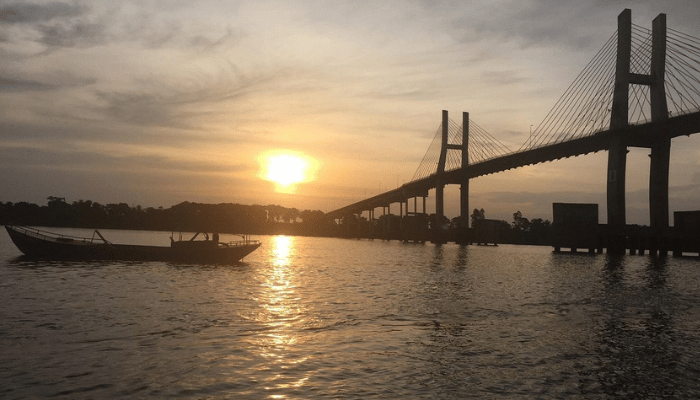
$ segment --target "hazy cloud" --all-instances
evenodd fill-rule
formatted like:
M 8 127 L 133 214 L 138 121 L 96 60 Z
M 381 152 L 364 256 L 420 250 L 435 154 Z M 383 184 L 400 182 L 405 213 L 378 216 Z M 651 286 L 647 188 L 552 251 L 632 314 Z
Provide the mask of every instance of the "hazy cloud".
M 187 82 L 167 83 L 165 79 L 159 83 L 142 81 L 138 88 L 128 92 L 112 91 L 113 92 L 97 91 L 96 94 L 99 99 L 99 105 L 94 105 L 94 110 L 101 110 L 108 118 L 130 124 L 144 126 L 164 126 L 182 129 L 200 129 L 204 122 L 203 118 L 221 112 L 208 109 L 208 105 L 224 104 L 229 103 L 233 106 L 269 86 L 277 77 L 262 74 L 258 75 L 237 74 L 234 70 L 226 76 L 211 76 L 195 79 L 191 79 Z
M 50 21 L 57 18 L 75 17 L 82 15 L 86 8 L 79 5 L 60 2 L 52 2 L 45 4 L 38 4 L 16 3 L 0 6 L 0 24 L 21 24 Z
M 81 76 L 77 76 L 69 72 L 44 73 L 30 74 L 23 73 L 19 74 L 4 74 L 0 69 L 0 92 L 13 93 L 45 91 L 53 91 L 68 88 L 74 88 L 91 85 L 96 82 L 96 78 Z M 21 77 L 23 75 L 33 76 L 33 79 Z
M 77 149 L 71 145 L 59 149 L 13 146 L 11 147 L 0 147 L 0 165 L 9 166 L 16 168 L 21 167 L 45 169 L 72 170 L 85 168 L 90 169 L 95 169 L 103 173 L 116 174 L 122 171 L 143 172 L 149 171 L 154 172 L 160 171 L 175 174 L 224 174 L 249 171 L 250 166 L 242 163 L 234 164 L 222 164 L 211 160 L 203 159 L 194 161 L 151 154 L 131 155 L 118 155 L 107 152 L 89 152 Z
M 80 22 L 68 27 L 61 25 L 54 25 L 50 26 L 42 25 L 38 26 L 38 30 L 42 33 L 42 38 L 38 41 L 48 46 L 61 47 L 87 47 L 96 45 L 105 42 L 104 28 L 102 25 L 94 23 L 84 23 Z
M 54 90 L 58 85 L 44 83 L 32 80 L 26 80 L 6 78 L 0 76 L 0 92 L 13 92 L 36 91 L 41 91 Z

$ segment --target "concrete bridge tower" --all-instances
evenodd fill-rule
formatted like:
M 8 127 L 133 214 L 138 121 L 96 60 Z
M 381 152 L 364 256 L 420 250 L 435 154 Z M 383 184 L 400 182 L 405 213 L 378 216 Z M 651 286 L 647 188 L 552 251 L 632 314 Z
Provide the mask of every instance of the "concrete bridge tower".
M 444 217 L 444 187 L 446 183 L 444 176 L 448 150 L 455 150 L 460 151 L 461 157 L 461 168 L 466 168 L 469 164 L 469 113 L 463 111 L 462 140 L 460 144 L 453 144 L 449 143 L 449 124 L 448 111 L 442 110 L 442 125 L 441 148 L 436 174 L 436 221 L 440 224 Z M 469 177 L 462 177 L 460 183 L 460 196 L 459 237 L 456 241 L 465 245 L 467 241 L 466 237 L 469 220 Z M 437 230 L 433 232 L 434 235 L 433 242 L 438 243 L 444 243 L 444 238 L 441 234 L 439 225 Z
M 614 232 L 626 227 L 625 200 L 626 156 L 628 146 L 646 147 L 651 149 L 649 193 L 650 223 L 656 235 L 666 234 L 669 225 L 668 184 L 671 137 L 662 132 L 656 133 L 650 140 L 640 141 L 629 136 L 626 131 L 629 126 L 629 88 L 631 84 L 650 86 L 650 96 L 652 123 L 661 123 L 669 119 L 664 85 L 665 73 L 666 39 L 666 14 L 660 14 L 654 19 L 652 29 L 652 42 L 650 74 L 631 73 L 630 66 L 632 41 L 631 34 L 631 10 L 625 9 L 618 17 L 618 33 L 616 71 L 610 127 L 614 133 L 608 155 L 607 200 L 608 225 Z

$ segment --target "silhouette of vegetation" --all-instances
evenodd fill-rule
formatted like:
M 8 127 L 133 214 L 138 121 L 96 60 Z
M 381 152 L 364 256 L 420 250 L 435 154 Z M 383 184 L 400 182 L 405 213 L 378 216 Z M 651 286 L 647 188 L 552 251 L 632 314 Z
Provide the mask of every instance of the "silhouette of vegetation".
M 276 205 L 244 205 L 231 203 L 217 204 L 205 204 L 184 202 L 166 209 L 162 207 L 154 208 L 132 207 L 125 203 L 102 204 L 88 200 L 81 200 L 67 203 L 64 198 L 49 196 L 47 206 L 40 206 L 24 202 L 14 203 L 0 203 L 0 224 L 58 227 L 122 229 L 168 231 L 199 231 L 227 233 L 281 234 L 332 236 L 336 229 L 332 221 L 328 221 L 323 212 L 316 210 L 300 210 Z
M 436 214 L 423 214 L 404 216 L 385 214 L 371 221 L 363 216 L 352 215 L 341 220 L 336 230 L 337 236 L 361 238 L 373 238 L 394 240 L 429 241 L 431 237 L 431 231 L 440 230 L 446 240 L 450 242 L 456 242 L 461 235 L 460 231 L 462 222 L 461 218 L 456 217 L 451 220 L 444 218 L 438 225 Z M 551 245 L 553 236 L 553 229 L 551 221 L 538 218 L 530 220 L 525 217 L 518 211 L 513 214 L 514 218 L 512 224 L 505 221 L 495 221 L 498 233 L 498 243 L 538 245 Z M 475 221 L 486 220 L 486 213 L 483 209 L 474 209 L 471 217 L 471 228 L 467 229 L 466 238 L 467 243 L 476 243 Z
M 208 204 L 184 202 L 166 209 L 149 207 L 131 206 L 125 203 L 102 204 L 88 200 L 80 200 L 69 203 L 63 198 L 50 196 L 46 206 L 40 206 L 26 202 L 12 203 L 0 203 L 0 224 L 6 224 L 51 227 L 65 227 L 99 229 L 122 229 L 168 231 L 194 231 L 225 233 L 278 234 L 310 236 L 343 237 L 370 237 L 397 239 L 407 236 L 427 241 L 429 229 L 442 229 L 448 237 L 456 238 L 461 221 L 457 217 L 451 221 L 445 217 L 438 225 L 435 214 L 428 215 L 422 214 L 402 217 L 392 214 L 384 215 L 370 222 L 364 217 L 354 215 L 337 223 L 318 210 L 301 210 L 275 205 L 244 205 L 232 203 Z M 538 218 L 529 220 L 518 210 L 513 216 L 513 222 L 500 221 L 498 228 L 499 243 L 548 245 L 552 243 L 552 222 Z M 470 218 L 472 227 L 476 220 L 484 220 L 486 214 L 483 209 L 474 209 Z
M 513 221 L 511 225 L 510 234 L 508 243 L 523 244 L 551 244 L 553 231 L 552 224 L 549 220 L 544 220 L 540 218 L 529 220 L 523 216 L 521 212 L 519 211 L 513 214 Z
M 475 208 L 471 216 L 471 226 L 474 226 L 474 222 L 477 220 L 481 220 L 485 219 L 485 212 L 483 208 L 481 209 L 477 209 Z

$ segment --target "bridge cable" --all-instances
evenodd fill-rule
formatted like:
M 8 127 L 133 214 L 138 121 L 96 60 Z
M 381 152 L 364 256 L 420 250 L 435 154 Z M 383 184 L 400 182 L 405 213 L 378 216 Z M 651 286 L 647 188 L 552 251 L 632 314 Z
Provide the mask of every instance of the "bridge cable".
M 571 128 L 579 130 L 583 127 L 591 125 L 590 131 L 597 125 L 595 121 L 590 121 L 590 115 L 601 114 L 597 110 L 603 107 L 607 107 L 607 102 L 611 101 L 612 95 L 605 95 L 605 89 L 611 85 L 609 69 L 615 54 L 616 44 L 616 35 L 613 35 L 571 84 L 533 133 L 533 137 L 529 139 L 520 147 L 519 151 L 531 147 L 537 147 L 565 140 L 571 137 Z M 601 101 L 601 96 L 610 97 L 605 99 Z
M 566 117 L 571 114 L 571 104 L 581 103 L 580 99 L 582 90 L 588 93 L 595 89 L 592 89 L 591 83 L 597 75 L 602 65 L 606 64 L 604 61 L 610 51 L 600 51 L 598 57 L 594 58 L 574 82 L 570 86 L 557 104 L 543 122 L 539 125 L 535 131 L 535 136 L 536 142 L 532 145 L 539 145 L 546 144 L 563 140 L 563 136 L 566 132 Z M 560 135 L 556 135 L 558 130 Z

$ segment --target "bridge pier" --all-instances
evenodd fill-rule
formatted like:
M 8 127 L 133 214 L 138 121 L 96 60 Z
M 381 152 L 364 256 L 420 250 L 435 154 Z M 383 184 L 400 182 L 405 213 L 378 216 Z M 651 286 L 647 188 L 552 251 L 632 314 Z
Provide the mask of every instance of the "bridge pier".
M 389 228 L 390 228 L 388 215 L 392 214 L 391 213 L 391 206 L 389 203 L 388 205 L 383 207 L 383 211 L 384 221 L 382 240 L 387 240 L 389 235 Z
M 458 225 L 457 242 L 458 244 L 465 245 L 469 243 L 468 233 L 470 212 L 469 207 L 469 178 L 465 176 L 461 178 L 460 191 L 460 213 Z M 469 156 L 468 152 L 469 148 L 469 112 L 463 112 L 462 136 L 461 155 L 461 167 L 466 169 L 469 165 Z
M 399 224 L 398 231 L 398 238 L 399 240 L 403 240 L 404 234 L 403 226 L 404 212 L 404 199 L 401 199 L 400 202 Z M 406 203 L 406 213 L 408 210 L 408 206 Z M 407 204 L 407 199 L 405 199 L 405 200 Z
M 649 188 L 650 225 L 655 235 L 666 237 L 669 229 L 669 214 L 668 193 L 671 139 L 663 131 L 656 134 L 652 140 L 651 149 Z M 668 118 L 668 109 L 665 92 L 666 23 L 666 14 L 661 14 L 652 21 L 652 42 L 650 96 L 652 122 L 666 122 Z
M 620 229 L 626 226 L 625 196 L 626 176 L 626 162 L 628 150 L 626 144 L 620 136 L 615 136 L 611 140 L 608 156 L 607 198 L 607 213 L 608 225 L 613 229 L 617 228 Z
M 432 234 L 432 242 L 436 244 L 441 244 L 445 243 L 443 232 L 444 206 L 444 185 L 439 180 L 436 189 L 436 210 L 434 222 L 431 226 Z
M 670 154 L 670 139 L 666 140 L 662 140 L 651 148 L 650 161 L 649 192 L 650 225 L 652 229 L 657 234 L 665 235 L 669 228 L 669 211 L 668 192 L 669 176 Z
M 611 231 L 611 244 L 614 249 L 620 245 L 615 243 L 615 230 L 622 230 L 626 225 L 625 198 L 627 145 L 622 131 L 612 137 L 608 154 L 607 201 L 607 212 L 608 226 Z M 616 62 L 615 79 L 610 126 L 610 130 L 622 130 L 629 126 L 629 118 L 628 114 L 630 74 L 631 42 L 631 10 L 625 9 L 618 17 L 618 36 Z
M 651 63 L 649 75 L 631 73 L 630 66 L 632 41 L 631 30 L 631 10 L 625 9 L 618 17 L 618 36 L 615 81 L 611 114 L 610 129 L 616 131 L 611 140 L 608 157 L 607 208 L 609 234 L 609 251 L 617 252 L 621 246 L 624 252 L 624 244 L 617 238 L 626 227 L 625 204 L 625 191 L 626 157 L 628 144 L 651 149 L 650 157 L 649 198 L 650 223 L 654 235 L 658 237 L 667 237 L 669 229 L 669 215 L 668 192 L 671 138 L 663 130 L 655 132 L 650 138 L 645 139 L 628 135 L 629 123 L 629 92 L 631 84 L 650 86 L 651 115 L 653 124 L 667 122 L 668 116 L 665 89 L 666 27 L 666 16 L 662 13 L 654 19 L 652 29 Z
M 447 110 L 442 110 L 442 137 L 441 150 L 436 173 L 436 213 L 434 226 L 431 226 L 432 232 L 432 242 L 438 244 L 446 243 L 443 230 L 444 208 L 444 189 L 445 183 L 443 177 L 445 169 L 447 151 L 448 147 L 449 122 Z

